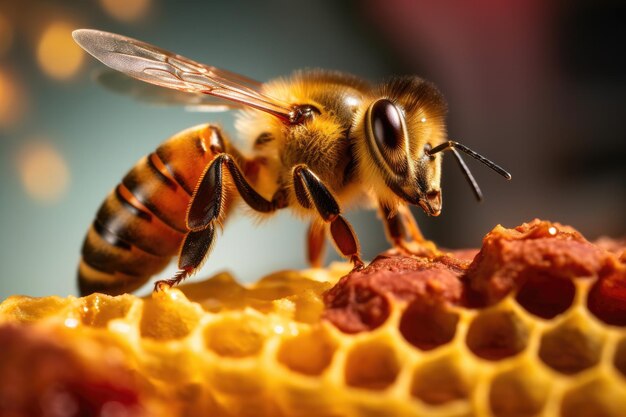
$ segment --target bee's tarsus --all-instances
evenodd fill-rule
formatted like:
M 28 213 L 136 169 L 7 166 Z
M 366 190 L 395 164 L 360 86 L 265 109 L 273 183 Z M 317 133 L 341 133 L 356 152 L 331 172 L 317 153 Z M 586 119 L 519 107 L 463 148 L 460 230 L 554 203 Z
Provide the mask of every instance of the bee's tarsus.
M 172 278 L 155 282 L 154 287 L 154 291 L 157 292 L 164 291 L 180 283 L 191 274 L 191 270 L 179 270 Z

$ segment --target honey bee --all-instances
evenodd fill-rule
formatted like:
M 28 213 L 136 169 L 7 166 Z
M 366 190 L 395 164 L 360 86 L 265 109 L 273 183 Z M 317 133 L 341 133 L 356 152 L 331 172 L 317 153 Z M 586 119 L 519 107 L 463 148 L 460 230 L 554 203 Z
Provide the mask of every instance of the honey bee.
M 403 249 L 408 238 L 425 242 L 407 206 L 420 206 L 427 215 L 436 216 L 441 213 L 442 201 L 440 182 L 442 151 L 451 151 L 479 200 L 482 193 L 458 152 L 464 152 L 510 180 L 510 173 L 463 145 L 447 139 L 445 123 L 446 105 L 444 98 L 433 84 L 415 76 L 396 77 L 376 86 L 349 74 L 320 70 L 298 71 L 289 77 L 261 83 L 231 72 L 202 64 L 143 42 L 107 32 L 83 29 L 73 32 L 74 40 L 89 53 L 109 67 L 145 82 L 188 93 L 189 102 L 196 103 L 201 95 L 219 99 L 218 104 L 241 110 L 236 125 L 240 134 L 251 146 L 248 155 L 240 152 L 217 125 L 207 124 L 194 127 L 173 136 L 136 164 L 102 204 L 85 238 L 78 274 L 80 292 L 84 295 L 97 291 L 115 294 L 135 290 L 164 268 L 178 252 L 178 272 L 170 279 L 157 281 L 155 289 L 177 284 L 200 268 L 214 245 L 217 232 L 234 206 L 242 200 L 252 211 L 265 216 L 285 208 L 310 221 L 307 238 L 309 262 L 314 266 L 321 265 L 327 235 L 340 254 L 358 268 L 363 267 L 357 236 L 343 214 L 343 208 L 366 204 L 378 206 L 390 243 Z

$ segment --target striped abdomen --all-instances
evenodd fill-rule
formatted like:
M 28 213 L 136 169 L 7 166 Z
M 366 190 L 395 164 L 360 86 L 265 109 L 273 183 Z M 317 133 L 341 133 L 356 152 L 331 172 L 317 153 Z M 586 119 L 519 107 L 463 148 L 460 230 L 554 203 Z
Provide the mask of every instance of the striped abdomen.
M 144 284 L 149 278 L 164 269 L 173 256 L 177 254 L 186 231 L 185 216 L 195 186 L 202 173 L 214 156 L 210 149 L 211 135 L 219 135 L 218 130 L 206 124 L 182 131 L 166 141 L 154 152 L 140 160 L 108 196 L 101 206 L 85 238 L 78 274 L 79 287 L 81 295 L 97 292 L 116 294 L 133 291 Z

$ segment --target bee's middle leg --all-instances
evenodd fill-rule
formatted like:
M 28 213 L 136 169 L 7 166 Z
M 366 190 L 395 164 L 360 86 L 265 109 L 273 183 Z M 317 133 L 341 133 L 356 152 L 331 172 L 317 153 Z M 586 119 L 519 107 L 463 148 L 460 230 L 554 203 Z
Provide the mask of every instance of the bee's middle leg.
M 229 204 L 229 200 L 233 197 L 228 195 L 228 185 L 225 181 L 232 181 L 243 200 L 253 209 L 259 212 L 268 213 L 286 206 L 286 201 L 282 193 L 278 192 L 271 201 L 266 199 L 254 190 L 235 161 L 234 157 L 227 153 L 220 153 L 211 162 L 200 178 L 192 197 L 187 213 L 186 222 L 189 231 L 184 239 L 179 257 L 178 266 L 179 270 L 172 279 L 158 281 L 155 285 L 155 290 L 168 286 L 176 285 L 194 272 L 200 267 L 212 248 L 215 238 L 216 225 L 221 223 L 225 214 L 225 209 Z M 228 175 L 224 176 L 224 168 L 228 171 Z
M 293 170 L 293 177 L 294 189 L 298 203 L 305 208 L 315 208 L 324 222 L 330 223 L 330 230 L 332 238 L 338 250 L 353 263 L 355 269 L 361 269 L 364 265 L 360 255 L 360 246 L 357 237 L 348 221 L 342 216 L 340 208 L 335 198 L 322 181 L 305 165 L 297 165 Z
M 314 268 L 318 268 L 322 267 L 323 263 L 325 248 L 325 223 L 318 220 L 313 220 L 310 224 L 307 233 L 307 256 L 309 264 Z

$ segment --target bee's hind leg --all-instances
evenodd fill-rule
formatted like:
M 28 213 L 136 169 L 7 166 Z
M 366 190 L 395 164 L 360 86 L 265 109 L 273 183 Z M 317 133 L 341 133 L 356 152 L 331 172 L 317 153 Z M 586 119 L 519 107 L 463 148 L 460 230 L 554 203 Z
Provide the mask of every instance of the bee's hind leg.
M 357 237 L 348 221 L 342 216 L 340 208 L 335 198 L 319 178 L 305 165 L 301 164 L 293 168 L 293 176 L 294 190 L 299 204 L 305 208 L 310 208 L 315 207 L 322 220 L 330 224 L 330 230 L 332 238 L 339 252 L 353 263 L 355 269 L 359 269 L 363 268 L 364 264 L 360 256 L 360 246 Z
M 283 192 L 278 192 L 270 202 L 254 190 L 235 161 L 234 157 L 227 153 L 220 153 L 210 163 L 200 178 L 191 199 L 186 218 L 188 232 L 182 245 L 178 263 L 179 271 L 170 279 L 155 282 L 155 290 L 176 285 L 200 268 L 210 251 L 214 242 L 216 225 L 221 223 L 225 214 L 223 209 L 228 206 L 232 197 L 227 190 L 232 189 L 225 181 L 231 181 L 242 198 L 252 209 L 264 213 L 269 213 L 286 206 L 286 200 Z M 228 171 L 228 175 L 224 176 L 224 167 Z
M 191 231 L 186 234 L 179 257 L 178 266 L 179 270 L 172 278 L 155 282 L 154 290 L 157 291 L 177 285 L 200 267 L 210 252 L 215 238 L 215 225 L 211 222 L 206 228 L 196 231 Z

